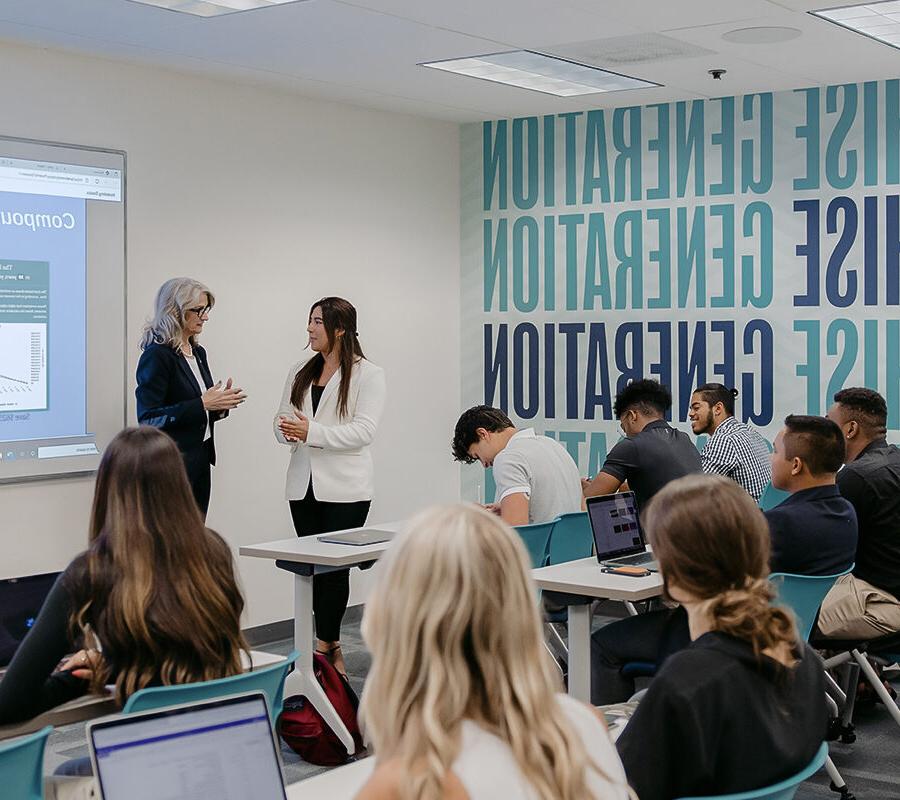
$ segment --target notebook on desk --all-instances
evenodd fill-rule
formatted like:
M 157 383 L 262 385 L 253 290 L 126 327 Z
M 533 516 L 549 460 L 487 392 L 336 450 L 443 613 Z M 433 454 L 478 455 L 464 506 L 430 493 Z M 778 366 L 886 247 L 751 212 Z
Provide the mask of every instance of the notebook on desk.
M 328 543 L 361 546 L 376 544 L 391 541 L 395 534 L 395 532 L 371 528 L 366 528 L 360 530 L 337 533 L 330 533 L 321 535 L 317 537 L 319 541 Z
M 90 723 L 87 728 L 88 743 L 99 795 L 102 800 L 195 800 L 208 797 L 220 800 L 286 800 L 277 742 L 274 736 L 264 695 L 260 691 L 203 702 L 170 707 L 148 712 L 110 717 Z
M 21 642 L 33 625 L 50 591 L 60 574 L 59 571 L 41 574 L 0 580 L 0 678 L 4 674 Z
M 652 571 L 658 571 L 659 567 L 652 553 L 647 550 L 644 534 L 639 519 L 634 492 L 627 491 L 587 498 L 586 505 L 595 544 L 598 561 L 605 566 L 640 566 Z

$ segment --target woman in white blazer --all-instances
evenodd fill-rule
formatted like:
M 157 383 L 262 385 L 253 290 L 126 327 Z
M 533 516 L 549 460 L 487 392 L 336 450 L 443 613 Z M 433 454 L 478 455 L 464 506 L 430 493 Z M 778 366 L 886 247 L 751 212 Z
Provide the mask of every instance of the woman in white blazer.
M 276 440 L 291 447 L 291 457 L 286 480 L 286 494 L 297 536 L 315 535 L 365 525 L 373 492 L 373 464 L 369 445 L 373 442 L 384 404 L 386 388 L 383 370 L 366 360 L 358 341 L 356 309 L 343 298 L 325 297 L 311 307 L 307 329 L 313 356 L 294 365 L 288 373 L 280 406 L 273 422 Z M 340 626 L 349 600 L 349 569 L 314 576 L 313 602 L 318 651 L 327 656 L 339 671 L 346 673 L 340 647 Z

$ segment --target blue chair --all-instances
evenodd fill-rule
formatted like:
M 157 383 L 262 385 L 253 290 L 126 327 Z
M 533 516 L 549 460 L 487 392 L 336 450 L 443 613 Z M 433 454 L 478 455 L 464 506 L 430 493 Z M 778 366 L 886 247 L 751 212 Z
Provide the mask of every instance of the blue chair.
M 283 690 L 285 679 L 290 668 L 299 655 L 298 651 L 292 651 L 285 661 L 263 667 L 237 675 L 206 681 L 173 685 L 148 687 L 140 690 L 129 697 L 123 709 L 124 714 L 142 712 L 179 704 L 198 702 L 247 692 L 262 691 L 265 695 L 273 724 L 283 708 Z
M 792 777 L 765 788 L 743 792 L 711 796 L 697 797 L 685 797 L 678 800 L 791 800 L 795 795 L 800 784 L 817 772 L 823 765 L 828 754 L 827 744 L 823 743 L 808 766 Z
M 550 536 L 548 564 L 552 565 L 579 559 L 590 557 L 593 551 L 593 536 L 587 512 L 571 512 L 560 515 L 557 519 Z
M 557 520 L 555 519 L 549 522 L 515 526 L 516 531 L 524 543 L 529 555 L 533 569 L 547 565 L 549 546 L 552 532 Z
M 772 573 L 769 577 L 777 592 L 776 604 L 787 606 L 796 616 L 800 638 L 804 641 L 808 641 L 812 632 L 820 606 L 828 592 L 839 577 L 849 574 L 853 570 L 853 564 L 846 570 L 837 574 L 826 576 L 814 576 L 777 573 Z
M 769 510 L 779 505 L 790 496 L 790 493 L 776 488 L 769 482 L 766 486 L 758 502 L 759 507 L 764 511 Z
M 48 726 L 27 736 L 0 743 L 0 784 L 3 796 L 15 800 L 41 800 L 43 796 L 43 770 L 44 752 L 47 739 L 53 727 Z

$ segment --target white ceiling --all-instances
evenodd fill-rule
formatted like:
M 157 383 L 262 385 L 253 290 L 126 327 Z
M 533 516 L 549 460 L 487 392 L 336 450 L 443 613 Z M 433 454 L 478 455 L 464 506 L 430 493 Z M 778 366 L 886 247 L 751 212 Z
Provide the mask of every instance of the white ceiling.
M 313 0 L 209 19 L 196 18 L 123 0 L 0 0 L 0 39 L 72 51 L 272 87 L 361 106 L 462 122 L 492 118 L 725 95 L 900 76 L 900 51 L 807 14 L 808 10 L 836 5 L 836 0 L 455 0 Z M 561 98 L 418 67 L 416 63 L 524 48 L 567 55 L 590 53 L 594 64 L 662 84 L 660 88 Z M 622 63 L 619 44 L 602 39 L 660 33 L 702 54 Z M 786 26 L 802 30 L 801 37 L 782 43 L 755 45 L 731 43 L 721 37 L 733 29 L 759 26 Z M 728 70 L 723 81 L 713 81 L 707 71 L 714 67 Z M 614 63 L 603 56 L 614 44 L 619 53 Z

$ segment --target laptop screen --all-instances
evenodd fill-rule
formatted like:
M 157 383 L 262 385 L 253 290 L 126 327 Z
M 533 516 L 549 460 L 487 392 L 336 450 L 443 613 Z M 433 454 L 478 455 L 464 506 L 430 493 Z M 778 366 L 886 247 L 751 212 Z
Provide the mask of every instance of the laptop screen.
M 626 491 L 587 499 L 587 509 L 596 547 L 597 557 L 600 561 L 643 551 L 645 547 L 642 530 L 640 526 L 634 492 Z
M 60 573 L 54 572 L 24 577 L 0 580 L 0 669 L 9 664 L 19 645 L 34 623 L 45 600 Z
M 90 725 L 89 741 L 95 764 L 95 772 L 103 800 L 195 800 L 199 798 L 281 800 L 285 798 L 282 776 L 265 701 L 261 692 L 141 714 L 119 716 Z

